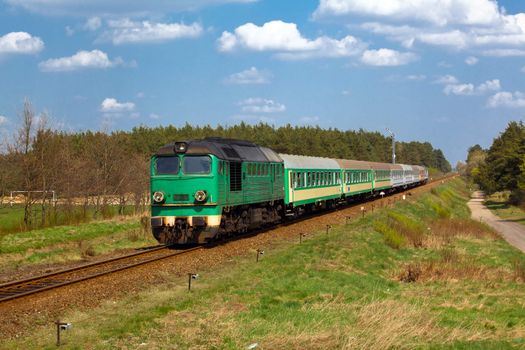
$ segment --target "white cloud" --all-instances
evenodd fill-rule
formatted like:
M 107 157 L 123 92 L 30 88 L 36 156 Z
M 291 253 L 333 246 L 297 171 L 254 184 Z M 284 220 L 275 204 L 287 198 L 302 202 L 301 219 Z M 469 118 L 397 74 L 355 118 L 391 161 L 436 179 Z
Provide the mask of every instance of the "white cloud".
M 242 49 L 254 51 L 269 51 L 276 52 L 278 58 L 285 59 L 304 59 L 318 57 L 346 57 L 359 55 L 368 46 L 354 37 L 349 35 L 339 40 L 324 36 L 312 40 L 302 36 L 295 23 L 288 23 L 278 20 L 265 23 L 261 27 L 251 23 L 247 23 L 236 28 L 233 33 L 225 31 L 218 40 L 218 47 L 221 52 L 229 52 Z
M 98 30 L 102 25 L 102 21 L 100 17 L 95 16 L 88 19 L 85 24 L 84 27 L 85 30 L 94 31 Z
M 497 91 L 501 90 L 501 84 L 499 79 L 488 80 L 481 84 L 477 86 L 471 83 L 460 83 L 456 77 L 449 75 L 441 77 L 436 81 L 436 83 L 445 85 L 443 92 L 447 95 L 461 95 L 465 96 L 482 95 L 486 93 Z
M 242 85 L 247 84 L 266 84 L 270 82 L 271 77 L 271 73 L 264 71 L 259 71 L 256 67 L 252 67 L 248 69 L 231 75 L 225 79 L 225 82 L 229 84 L 238 84 Z
M 362 28 L 376 34 L 384 35 L 391 40 L 399 42 L 406 48 L 412 48 L 419 42 L 424 44 L 451 48 L 460 49 L 466 48 L 469 44 L 469 36 L 461 31 L 457 30 L 450 30 L 441 28 L 437 29 L 422 28 L 404 25 L 401 26 L 387 25 L 375 22 L 370 23 L 365 23 L 360 26 Z
M 485 56 L 494 57 L 525 57 L 525 50 L 517 49 L 493 49 L 489 50 L 486 50 L 481 53 Z
M 499 92 L 489 98 L 487 102 L 487 106 L 493 108 L 501 107 L 516 108 L 525 108 L 525 94 L 518 91 L 513 93 L 502 91 L 504 92 Z
M 119 102 L 114 98 L 106 98 L 102 101 L 101 106 L 101 111 L 103 112 L 110 113 L 114 113 L 129 112 L 134 110 L 135 108 L 135 104 L 131 102 Z
M 454 76 L 450 75 L 446 75 L 438 78 L 435 82 L 435 83 L 440 84 L 455 84 L 459 83 L 459 80 Z
M 318 17 L 331 15 L 340 16 L 353 14 L 400 20 L 412 20 L 428 22 L 438 26 L 444 26 L 448 24 L 487 25 L 492 24 L 500 20 L 501 15 L 495 1 L 491 0 L 413 0 L 409 1 L 403 0 L 372 1 L 368 0 L 320 0 L 320 4 L 314 14 L 314 18 Z
M 344 90 L 340 93 L 344 96 L 349 96 L 351 95 L 351 91 L 349 90 Z
M 11 32 L 0 37 L 0 55 L 5 54 L 35 54 L 43 50 L 44 46 L 44 42 L 38 37 L 34 37 L 30 34 L 25 32 Z
M 407 80 L 414 81 L 422 81 L 426 79 L 427 77 L 424 75 L 409 75 L 405 78 L 407 78 Z
M 4 116 L 0 115 L 0 126 L 4 125 L 8 123 L 8 118 Z
M 320 120 L 321 119 L 317 116 L 307 116 L 299 118 L 299 122 L 302 124 L 318 124 Z
M 256 97 L 258 98 L 249 98 L 242 101 L 237 104 L 241 107 L 242 112 L 249 113 L 271 113 L 284 112 L 286 109 L 285 105 L 274 101 L 270 99 L 265 99 Z
M 207 6 L 212 6 L 230 3 L 252 3 L 258 0 L 201 0 L 197 1 L 193 0 L 152 0 L 148 1 L 140 0 L 114 0 L 110 1 L 104 0 L 75 1 L 69 0 L 5 0 L 5 2 L 13 6 L 21 7 L 29 11 L 41 14 L 56 16 L 65 15 L 79 16 L 126 15 L 140 16 L 151 15 L 161 15 L 172 12 L 189 11 L 194 11 Z
M 452 95 L 474 95 L 475 90 L 475 86 L 472 84 L 455 84 L 453 85 L 446 85 L 443 91 L 446 95 L 454 94 Z
M 162 117 L 154 113 L 151 113 L 149 116 L 150 119 L 157 120 L 161 118 Z
M 115 45 L 135 43 L 161 42 L 183 38 L 194 38 L 200 36 L 203 31 L 201 24 L 195 23 L 188 25 L 181 23 L 159 23 L 147 21 L 137 22 L 139 21 L 133 21 L 127 18 L 116 20 L 109 20 L 108 25 L 109 29 L 102 34 L 96 41 L 103 42 L 110 41 Z
M 389 49 L 382 49 L 376 50 L 366 50 L 363 54 L 361 58 L 361 62 L 367 65 L 376 66 L 396 66 L 405 65 L 414 61 L 418 59 L 416 55 L 408 52 L 404 53 Z
M 525 13 L 520 13 L 508 16 L 504 10 L 499 11 L 496 0 L 416 0 L 412 1 L 392 0 L 385 2 L 361 0 L 354 1 L 346 0 L 327 0 L 326 3 L 343 3 L 351 7 L 363 8 L 363 1 L 369 2 L 370 11 L 357 12 L 362 15 L 369 17 L 382 18 L 389 23 L 398 20 L 405 21 L 399 25 L 388 24 L 375 22 L 362 24 L 361 28 L 376 34 L 384 36 L 388 39 L 398 42 L 405 47 L 411 48 L 418 43 L 457 50 L 475 49 L 487 55 L 502 56 L 516 55 L 516 51 L 520 51 L 525 44 Z M 483 3 L 495 10 L 482 13 Z M 414 9 L 425 8 L 420 14 L 412 11 L 405 11 L 406 8 Z M 376 10 L 384 10 L 391 15 L 387 17 L 378 14 Z M 468 16 L 472 11 L 479 12 L 479 16 Z M 442 11 L 450 15 L 441 15 Z M 405 23 L 409 21 L 410 25 Z
M 476 65 L 479 61 L 478 57 L 470 56 L 465 59 L 465 63 L 468 65 Z
M 80 51 L 72 56 L 52 59 L 47 60 L 39 63 L 40 70 L 47 72 L 63 72 L 80 70 L 85 69 L 107 69 L 123 63 L 121 59 L 118 58 L 113 61 L 109 59 L 107 54 L 99 50 L 93 50 L 91 51 Z

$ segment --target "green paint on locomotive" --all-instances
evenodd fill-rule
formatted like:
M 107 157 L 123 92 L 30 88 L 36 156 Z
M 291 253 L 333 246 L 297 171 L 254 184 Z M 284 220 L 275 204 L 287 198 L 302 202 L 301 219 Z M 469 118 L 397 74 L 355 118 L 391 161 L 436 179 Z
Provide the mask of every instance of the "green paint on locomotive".
M 220 200 L 219 189 L 220 176 L 218 176 L 217 171 L 219 160 L 213 156 L 206 156 L 209 160 L 209 171 L 200 173 L 196 172 L 187 175 L 183 166 L 185 162 L 184 155 L 174 155 L 172 156 L 153 156 L 151 159 L 151 174 L 152 216 L 186 216 L 205 211 L 209 215 L 215 215 L 220 214 L 221 209 L 218 204 Z M 173 169 L 162 169 L 172 171 L 157 171 L 157 164 L 161 161 L 165 163 L 172 162 L 177 162 L 178 166 L 172 164 Z M 207 196 L 206 200 L 200 203 L 196 200 L 195 196 L 198 191 L 205 191 Z M 164 200 L 159 203 L 155 203 L 153 196 L 156 192 L 160 192 L 164 194 Z M 196 158 L 195 156 L 187 156 L 189 157 Z
M 279 200 L 283 198 L 283 167 L 282 163 L 260 162 L 244 162 L 240 164 L 240 174 L 236 174 L 239 170 L 229 162 L 221 160 L 212 155 L 206 155 L 211 159 L 209 172 L 205 174 L 186 174 L 184 167 L 179 167 L 177 174 L 158 174 L 156 168 L 157 160 L 170 158 L 184 165 L 185 158 L 194 158 L 194 155 L 177 155 L 173 156 L 153 156 L 151 160 L 151 188 L 152 202 L 155 191 L 164 193 L 166 199 L 161 203 L 152 205 L 152 216 L 166 215 L 171 212 L 176 212 L 180 215 L 191 215 L 197 213 L 205 212 L 209 215 L 220 214 L 223 206 L 233 206 L 250 204 L 262 202 Z M 201 205 L 195 200 L 195 194 L 200 190 L 208 192 L 206 202 Z

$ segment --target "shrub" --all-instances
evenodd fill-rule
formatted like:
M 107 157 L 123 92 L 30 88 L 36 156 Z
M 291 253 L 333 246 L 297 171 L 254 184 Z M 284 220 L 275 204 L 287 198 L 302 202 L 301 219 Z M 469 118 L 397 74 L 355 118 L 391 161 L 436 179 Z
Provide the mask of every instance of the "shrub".
M 92 244 L 85 244 L 82 240 L 78 242 L 78 244 L 79 248 L 81 257 L 83 258 L 92 257 L 96 255 L 96 253 L 95 249 Z
M 395 230 L 395 229 L 390 227 L 386 224 L 382 222 L 374 222 L 374 229 L 379 233 L 383 234 L 386 244 L 395 249 L 399 249 L 406 244 L 406 238 Z
M 136 229 L 138 230 L 132 230 L 127 232 L 127 239 L 132 242 L 135 242 L 139 240 L 140 238 L 140 234 L 141 234 L 140 230 Z
M 406 266 L 405 270 L 401 272 L 399 278 L 400 282 L 411 283 L 415 282 L 420 278 L 422 271 L 420 264 L 410 264 Z
M 424 225 L 417 221 L 401 213 L 395 212 L 389 212 L 388 215 L 392 228 L 393 227 L 400 233 L 407 238 L 410 243 L 415 247 L 422 247 L 424 239 L 424 234 L 426 230 Z
M 443 218 L 449 218 L 451 215 L 451 213 L 449 209 L 444 207 L 444 206 L 437 202 L 431 202 L 431 204 L 430 205 L 432 210 L 436 213 L 438 217 Z

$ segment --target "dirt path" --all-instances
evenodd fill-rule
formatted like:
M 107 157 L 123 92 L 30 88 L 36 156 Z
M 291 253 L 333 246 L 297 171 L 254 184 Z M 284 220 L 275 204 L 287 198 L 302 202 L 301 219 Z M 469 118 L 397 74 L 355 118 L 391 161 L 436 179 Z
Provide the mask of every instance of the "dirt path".
M 472 199 L 467 203 L 471 211 L 473 219 L 482 221 L 492 227 L 509 243 L 520 250 L 525 253 L 525 226 L 511 221 L 502 219 L 495 215 L 483 205 L 484 197 L 484 193 L 480 191 L 477 191 L 473 193 Z

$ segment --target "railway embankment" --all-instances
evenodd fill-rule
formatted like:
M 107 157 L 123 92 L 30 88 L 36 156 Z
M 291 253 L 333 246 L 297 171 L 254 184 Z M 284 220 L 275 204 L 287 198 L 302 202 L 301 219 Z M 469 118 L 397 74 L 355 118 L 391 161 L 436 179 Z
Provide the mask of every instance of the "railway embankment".
M 149 286 L 116 295 L 109 295 L 102 302 L 83 305 L 78 298 L 70 301 L 71 306 L 51 315 L 73 324 L 73 328 L 62 335 L 64 348 L 158 348 L 235 349 L 247 347 L 265 349 L 301 348 L 310 349 L 364 348 L 371 349 L 402 348 L 518 348 L 525 345 L 525 283 L 525 260 L 522 253 L 507 243 L 488 226 L 473 219 L 467 205 L 468 192 L 459 178 L 425 192 L 416 193 L 394 203 L 387 200 L 364 213 L 357 208 L 346 209 L 245 240 L 201 252 L 189 262 L 177 262 L 176 273 L 165 264 L 149 268 L 149 275 L 160 274 Z M 31 333 L 23 333 L 0 344 L 0 348 L 39 348 L 54 347 L 56 330 L 49 315 L 48 319 L 37 317 Z M 107 290 L 121 286 L 106 276 Z M 198 273 L 189 290 L 187 273 Z M 130 273 L 139 285 L 143 271 Z M 30 318 L 20 319 L 20 325 L 26 327 L 32 323 Z

